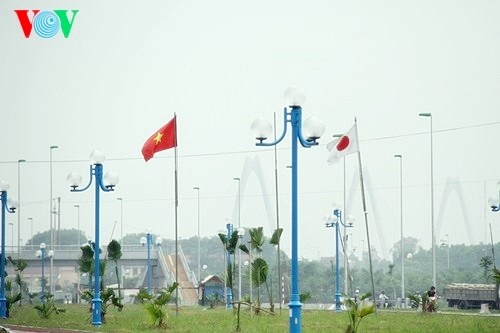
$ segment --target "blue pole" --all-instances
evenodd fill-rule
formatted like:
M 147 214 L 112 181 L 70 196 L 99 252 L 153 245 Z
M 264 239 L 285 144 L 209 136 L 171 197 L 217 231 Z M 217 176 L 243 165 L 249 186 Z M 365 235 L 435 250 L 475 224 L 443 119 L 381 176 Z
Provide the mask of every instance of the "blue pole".
M 337 218 L 336 222 L 335 222 L 336 244 L 336 273 L 335 294 L 335 309 L 338 313 L 339 312 L 341 311 L 340 296 L 340 283 L 339 278 L 340 280 L 339 267 L 339 222 L 341 218 L 341 211 L 339 210 L 334 210 L 334 214 Z
M 226 282 L 227 287 L 226 294 L 226 309 L 231 309 L 233 308 L 232 301 L 232 282 L 231 285 L 230 286 L 227 280 Z M 227 272 L 227 276 L 233 272 L 230 271 L 231 263 L 231 257 L 229 251 L 227 251 L 227 268 L 226 266 Z M 227 227 L 227 237 L 228 243 L 230 239 L 233 231 L 233 225 L 229 223 L 225 226 Z M 233 278 L 232 276 L 231 280 L 231 282 Z
M 290 113 L 284 108 L 284 130 L 280 138 L 276 139 L 273 143 L 264 143 L 268 135 L 265 129 L 268 125 L 257 120 L 251 125 L 256 131 L 257 146 L 271 146 L 276 145 L 283 140 L 287 131 L 287 124 L 291 122 L 292 130 L 292 159 L 291 164 L 292 200 L 292 216 L 291 225 L 292 229 L 291 250 L 291 292 L 289 306 L 290 310 L 289 315 L 289 332 L 294 333 L 301 333 L 301 311 L 302 305 L 300 301 L 299 288 L 298 235 L 298 143 L 307 148 L 318 145 L 317 139 L 323 134 L 324 128 L 318 127 L 313 135 L 304 139 L 302 132 L 302 109 L 299 104 L 305 100 L 300 88 L 292 87 L 285 92 L 285 99 L 289 99 Z
M 100 184 L 102 184 L 102 164 L 95 164 L 95 175 L 96 179 L 95 192 L 95 234 L 94 257 L 94 296 L 92 300 L 92 325 L 101 325 L 102 323 L 101 312 L 102 314 L 102 301 L 100 297 L 100 267 L 99 252 L 100 246 L 99 229 L 100 195 Z
M 88 189 L 92 184 L 94 177 L 96 181 L 95 188 L 95 231 L 94 254 L 94 290 L 92 302 L 92 324 L 98 326 L 102 324 L 102 303 L 100 289 L 101 284 L 100 277 L 100 252 L 100 233 L 99 231 L 100 227 L 99 223 L 100 217 L 100 190 L 107 192 L 114 191 L 114 187 L 118 182 L 118 178 L 116 175 L 112 175 L 106 180 L 110 183 L 105 184 L 103 180 L 103 169 L 102 160 L 104 160 L 104 156 L 100 151 L 95 151 L 91 154 L 91 158 L 93 165 L 90 166 L 90 179 L 88 185 L 83 188 L 78 188 L 81 183 L 81 177 L 73 172 L 68 175 L 67 179 L 70 185 L 71 192 L 82 192 Z M 89 272 L 89 288 L 90 290 L 91 279 L 91 275 Z
M 152 235 L 149 233 L 147 233 L 147 276 L 147 286 L 148 294 L 151 294 L 151 272 L 150 253 L 150 247 Z
M 299 126 L 301 126 L 301 106 L 293 106 L 291 112 L 292 138 L 292 211 L 292 218 L 291 222 L 292 230 L 291 277 L 291 296 L 289 304 L 290 310 L 289 325 L 291 333 L 297 333 L 301 332 L 301 309 L 302 305 L 300 301 L 299 290 L 298 250 L 298 174 L 297 165 L 298 155 L 297 151 L 298 146 L 297 143 L 299 135 Z
M 5 291 L 5 215 L 7 199 L 7 192 L 2 190 L 1 195 L 2 206 L 1 235 L 1 244 L 0 273 L 1 277 L 0 282 L 0 318 L 7 318 L 7 313 Z

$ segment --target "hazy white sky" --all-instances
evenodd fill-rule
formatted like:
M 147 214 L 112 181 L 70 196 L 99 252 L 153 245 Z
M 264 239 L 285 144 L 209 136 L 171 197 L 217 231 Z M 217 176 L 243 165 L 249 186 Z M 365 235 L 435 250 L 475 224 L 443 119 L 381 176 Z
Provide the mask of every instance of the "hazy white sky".
M 143 232 L 147 228 L 167 239 L 174 239 L 174 169 L 173 150 L 162 152 L 145 164 L 140 152 L 144 141 L 176 113 L 178 118 L 179 190 L 179 237 L 186 238 L 197 235 L 197 194 L 193 187 L 200 187 L 201 236 L 213 236 L 225 227 L 227 216 L 237 216 L 238 183 L 232 178 L 242 177 L 241 226 L 248 227 L 264 226 L 268 236 L 275 227 L 268 222 L 261 188 L 255 173 L 243 176 L 245 159 L 259 157 L 270 206 L 274 209 L 274 150 L 256 147 L 249 127 L 256 116 L 271 119 L 276 111 L 279 132 L 282 128 L 283 92 L 291 84 L 299 84 L 308 92 L 302 116 L 316 115 L 324 121 L 327 129 L 320 146 L 299 151 L 299 256 L 313 259 L 334 254 L 333 230 L 325 229 L 321 218 L 330 213 L 333 201 L 342 202 L 342 164 L 328 166 L 326 144 L 333 134 L 348 131 L 357 116 L 363 164 L 368 178 L 368 213 L 372 243 L 385 254 L 400 237 L 399 202 L 399 161 L 392 155 L 403 154 L 404 210 L 405 236 L 415 236 L 426 249 L 430 247 L 430 119 L 417 116 L 422 112 L 432 112 L 434 129 L 434 165 L 436 237 L 438 241 L 448 235 L 451 243 L 489 242 L 489 222 L 496 242 L 500 240 L 500 214 L 492 213 L 486 205 L 487 198 L 495 194 L 499 171 L 500 49 L 498 45 L 500 6 L 498 1 L 209 1 L 35 1 L 7 0 L 0 3 L 0 86 L 1 138 L 0 177 L 11 183 L 10 195 L 18 197 L 18 158 L 29 161 L 21 165 L 21 240 L 31 238 L 30 216 L 34 219 L 35 232 L 49 229 L 49 146 L 59 145 L 53 152 L 53 197 L 61 197 L 61 227 L 77 228 L 77 204 L 81 206 L 81 228 L 92 238 L 94 234 L 93 191 L 70 193 L 65 178 L 70 171 L 79 172 L 87 182 L 90 152 L 97 148 L 106 153 L 105 169 L 117 172 L 121 178 L 115 193 L 102 193 L 102 240 L 109 241 L 116 220 L 115 238 L 120 236 L 120 203 L 116 198 L 123 198 L 123 233 Z M 30 39 L 25 39 L 14 9 L 79 9 L 69 38 L 42 39 L 33 32 Z M 279 145 L 278 158 L 280 225 L 285 229 L 282 248 L 289 253 L 290 241 L 290 136 Z M 351 213 L 357 219 L 351 240 L 358 253 L 366 240 L 359 188 L 355 186 Z M 452 191 L 445 206 L 441 204 L 447 179 L 458 179 L 463 201 Z M 357 159 L 354 154 L 345 158 L 348 192 L 356 175 Z M 17 236 L 17 214 L 8 214 L 7 221 L 14 223 Z M 464 222 L 464 211 L 468 219 L 470 234 Z

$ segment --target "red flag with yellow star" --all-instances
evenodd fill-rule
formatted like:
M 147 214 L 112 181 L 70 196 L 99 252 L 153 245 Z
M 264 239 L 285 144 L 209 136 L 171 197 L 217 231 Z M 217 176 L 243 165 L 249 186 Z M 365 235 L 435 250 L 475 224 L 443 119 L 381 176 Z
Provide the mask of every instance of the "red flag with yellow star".
M 157 152 L 178 146 L 177 145 L 176 124 L 176 115 L 168 123 L 157 131 L 150 137 L 146 141 L 142 149 L 142 153 L 144 158 L 146 162 L 152 158 L 156 152 Z

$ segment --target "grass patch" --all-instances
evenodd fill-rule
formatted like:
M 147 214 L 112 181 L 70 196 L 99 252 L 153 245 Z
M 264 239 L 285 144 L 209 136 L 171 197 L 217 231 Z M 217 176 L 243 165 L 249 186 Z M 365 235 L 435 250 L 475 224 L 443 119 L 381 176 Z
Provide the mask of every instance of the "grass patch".
M 177 316 L 173 306 L 169 306 L 167 323 L 165 328 L 161 329 L 153 327 L 144 306 L 127 304 L 121 312 L 111 308 L 107 314 L 107 323 L 99 327 L 92 326 L 89 305 L 60 305 L 67 312 L 51 316 L 47 319 L 40 319 L 35 309 L 31 305 L 13 306 L 10 319 L 0 320 L 0 325 L 17 325 L 56 328 L 66 328 L 80 331 L 133 333 L 168 332 L 196 333 L 201 332 L 222 333 L 235 332 L 237 323 L 235 313 L 224 308 L 208 309 L 200 307 L 181 307 Z M 395 332 L 408 333 L 437 332 L 447 333 L 464 332 L 478 333 L 499 331 L 500 325 L 500 316 L 479 316 L 477 310 L 466 313 L 456 311 L 449 313 L 440 312 L 431 314 L 408 310 L 406 311 L 380 311 L 376 314 L 366 317 L 359 328 L 359 332 Z M 337 313 L 333 311 L 319 310 L 304 310 L 302 318 L 303 333 L 343 332 L 348 324 L 347 312 Z M 280 314 L 278 309 L 276 316 L 264 314 L 251 316 L 248 310 L 242 308 L 240 322 L 241 332 L 246 333 L 277 332 L 288 332 L 288 309 L 283 309 Z

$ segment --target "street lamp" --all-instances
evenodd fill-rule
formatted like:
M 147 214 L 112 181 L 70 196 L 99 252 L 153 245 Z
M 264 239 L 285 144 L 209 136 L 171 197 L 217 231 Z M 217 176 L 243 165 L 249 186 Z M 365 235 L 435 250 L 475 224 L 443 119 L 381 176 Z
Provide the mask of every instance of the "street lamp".
M 251 251 L 249 251 L 249 260 L 247 260 L 244 262 L 244 266 L 248 266 L 249 285 L 249 289 L 250 311 L 250 315 L 252 315 L 252 276 L 251 255 Z
M 403 155 L 397 154 L 393 157 L 399 158 L 400 170 L 400 242 L 401 250 L 400 248 L 401 264 L 401 293 L 403 302 L 406 306 L 405 297 L 405 283 L 404 276 L 405 278 L 404 271 L 404 260 L 403 237 L 403 179 L 402 175 L 403 169 Z
M 20 230 L 21 222 L 20 224 L 21 212 L 21 175 L 20 164 L 27 161 L 24 159 L 19 159 L 18 162 L 18 198 L 19 202 L 18 213 L 18 226 L 17 249 L 17 258 L 19 261 L 20 255 L 20 238 L 21 238 L 20 234 Z
M 446 246 L 447 248 L 447 269 L 451 268 L 450 267 L 450 251 L 449 238 L 449 234 L 445 234 L 446 240 L 441 240 L 441 246 Z
M 105 159 L 105 155 L 101 152 L 96 150 L 91 153 L 90 177 L 88 185 L 83 188 L 78 189 L 82 182 L 82 177 L 74 172 L 72 172 L 67 176 L 67 180 L 70 186 L 72 192 L 81 192 L 86 190 L 91 186 L 94 176 L 96 181 L 95 190 L 95 238 L 94 261 L 94 293 L 92 301 L 92 325 L 101 325 L 102 323 L 101 315 L 102 311 L 102 301 L 100 297 L 100 277 L 99 272 L 100 268 L 99 253 L 99 246 L 100 242 L 99 235 L 100 201 L 100 190 L 105 192 L 114 191 L 114 188 L 119 180 L 118 174 L 109 171 L 103 176 L 103 163 Z
M 231 309 L 233 308 L 232 303 L 232 283 L 230 287 L 227 280 L 226 282 L 226 286 L 227 284 L 226 291 L 226 309 Z M 227 232 L 227 240 L 229 241 L 233 232 L 233 226 L 230 222 L 226 224 Z M 227 262 L 226 269 L 228 274 L 227 275 L 229 278 L 229 270 L 231 266 L 231 259 L 230 252 L 226 250 L 227 254 Z M 233 278 L 231 278 L 232 282 Z
M 151 276 L 152 278 L 151 269 L 150 251 L 152 240 L 152 235 L 150 232 L 146 232 L 146 237 L 142 237 L 140 238 L 140 242 L 142 246 L 147 246 L 147 286 L 148 294 L 151 294 Z M 162 242 L 162 238 L 160 237 L 156 237 L 155 241 L 156 245 L 160 246 Z
M 305 100 L 305 93 L 300 87 L 292 86 L 285 91 L 284 96 L 288 106 L 292 109 L 289 113 L 285 107 L 284 110 L 284 127 L 282 135 L 276 141 L 269 143 L 264 142 L 271 134 L 273 130 L 271 123 L 261 118 L 254 120 L 251 127 L 258 141 L 257 146 L 271 146 L 276 145 L 284 139 L 287 129 L 287 123 L 290 123 L 292 130 L 292 168 L 291 172 L 292 194 L 291 198 L 292 200 L 291 225 L 292 229 L 291 242 L 291 287 L 289 326 L 290 332 L 295 333 L 301 332 L 301 310 L 302 304 L 300 303 L 299 290 L 298 249 L 298 148 L 298 141 L 305 149 L 318 144 L 317 141 L 325 131 L 325 126 L 317 117 L 311 117 L 306 119 L 302 129 L 302 110 L 301 105 Z
M 193 187 L 194 190 L 197 190 L 197 232 L 198 240 L 197 238 L 198 244 L 198 249 L 197 247 L 198 253 L 198 260 L 197 265 L 198 269 L 198 285 L 201 281 L 201 273 L 200 269 L 201 259 L 200 260 L 201 255 L 200 238 L 200 188 L 198 187 Z
M 419 116 L 424 117 L 429 117 L 430 121 L 430 162 L 431 184 L 431 229 L 432 251 L 432 271 L 433 285 L 436 286 L 436 265 L 435 242 L 435 238 L 434 215 L 434 191 L 433 168 L 433 130 L 432 113 L 420 113 Z
M 343 185 L 343 202 L 342 206 L 347 208 L 346 201 L 346 160 L 345 156 L 342 157 L 343 167 L 342 181 Z M 348 295 L 348 259 L 346 255 L 344 257 L 344 293 Z M 347 249 L 348 245 L 347 238 L 346 238 L 344 244 L 344 253 L 347 253 Z M 344 136 L 344 134 L 333 134 L 332 137 L 335 138 L 340 138 Z M 344 237 L 348 237 L 347 236 L 347 231 L 345 227 L 343 231 L 344 233 Z
M 488 199 L 488 202 L 493 212 L 497 212 L 500 211 L 500 181 L 498 181 L 497 184 L 498 189 L 497 189 L 499 194 L 497 195 L 499 196 L 493 196 Z
M 33 218 L 29 217 L 28 219 L 31 223 L 31 247 L 33 244 Z
M 242 265 L 241 258 L 241 248 L 239 251 L 239 268 L 238 275 L 239 279 L 238 284 L 239 284 L 238 288 L 239 293 L 238 294 L 238 300 L 241 301 L 241 296 L 242 282 L 242 278 L 241 263 Z M 241 241 L 243 237 L 245 234 L 245 229 L 240 227 L 238 230 L 239 243 L 241 244 Z
M 339 247 L 339 232 L 340 234 L 339 225 L 340 224 L 345 228 L 353 226 L 353 221 L 349 219 L 346 224 L 343 223 L 342 218 L 342 213 L 340 209 L 334 206 L 333 216 L 327 216 L 325 223 L 325 227 L 329 228 L 330 227 L 335 227 L 336 243 L 335 255 L 336 261 L 336 270 L 335 293 L 335 311 L 340 312 L 341 310 L 341 304 L 340 295 L 341 297 L 340 288 L 340 282 Z M 346 253 L 343 254 L 346 255 Z
M 40 248 L 41 249 L 36 252 L 36 257 L 40 258 L 41 260 L 41 299 L 44 304 L 46 299 L 45 293 L 45 290 L 46 286 L 45 286 L 44 265 L 44 261 L 46 257 L 46 246 L 45 242 L 40 244 Z M 52 258 L 54 254 L 54 250 L 49 250 L 48 253 L 48 258 Z
M 240 240 L 240 242 L 244 234 L 244 229 L 241 228 L 241 180 L 239 177 L 235 177 L 232 179 L 238 182 L 238 233 Z M 238 301 L 241 301 L 241 249 L 238 249 L 238 272 L 239 284 Z M 243 231 L 243 234 L 240 234 L 240 231 Z
M 77 244 L 80 244 L 81 239 L 80 222 L 80 206 L 76 204 L 75 203 L 74 207 L 77 208 L 77 227 L 78 231 L 77 238 L 78 236 Z
M 0 318 L 7 318 L 7 311 L 5 291 L 5 279 L 6 275 L 5 268 L 6 259 L 5 254 L 5 212 L 14 213 L 18 205 L 18 201 L 12 198 L 8 198 L 9 183 L 3 180 L 0 180 L 0 198 L 2 203 L 1 224 L 1 243 L 0 266 Z
M 77 227 L 78 231 L 77 236 L 78 237 L 77 244 L 80 244 L 81 233 L 80 228 L 80 206 L 78 205 L 74 205 L 75 208 L 77 208 Z M 80 274 L 81 276 L 80 272 L 78 272 L 77 287 L 77 295 L 76 293 L 77 300 L 76 298 L 77 304 L 81 303 L 79 301 L 80 281 L 81 282 Z
M 60 147 L 53 145 L 55 146 L 50 146 L 50 186 L 49 184 L 50 192 L 49 204 L 50 228 L 50 245 L 52 249 L 54 246 L 54 240 L 53 227 L 54 229 L 53 222 L 53 210 L 52 206 L 53 198 L 53 182 L 52 177 L 53 179 L 52 167 L 52 163 L 53 159 L 52 156 L 52 152 L 55 148 L 56 149 Z
M 54 211 L 52 206 L 53 202 L 53 150 L 59 148 L 58 146 L 54 145 L 50 147 L 50 186 L 49 184 L 50 192 L 49 206 L 50 220 L 50 248 L 54 250 L 55 240 L 54 230 L 55 228 L 55 216 Z M 52 280 L 53 274 L 53 263 L 51 260 L 50 267 L 50 287 L 51 293 L 53 286 Z
M 493 212 L 497 212 L 500 211 L 500 181 L 498 181 L 497 184 L 497 189 L 499 193 L 498 197 L 496 196 L 490 197 L 488 201 L 491 208 Z M 491 246 L 491 247 L 494 269 L 496 269 L 496 263 L 494 249 L 493 237 L 491 223 L 489 225 L 490 232 Z M 497 300 L 498 302 L 498 297 Z

